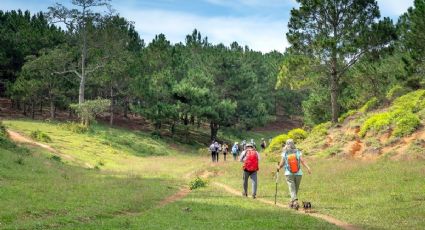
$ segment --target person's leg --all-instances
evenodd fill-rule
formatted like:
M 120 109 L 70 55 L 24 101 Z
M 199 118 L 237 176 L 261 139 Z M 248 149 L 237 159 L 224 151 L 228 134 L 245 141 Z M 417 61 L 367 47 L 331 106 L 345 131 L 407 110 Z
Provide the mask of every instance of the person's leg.
M 294 175 L 295 187 L 295 191 L 296 197 L 297 197 L 301 181 L 302 177 L 302 175 L 296 175 L 295 177 Z
M 224 154 L 224 161 L 226 161 L 226 155 L 228 154 Z
M 215 160 L 215 155 L 214 151 L 211 152 L 212 162 L 216 161 Z
M 253 198 L 256 198 L 257 186 L 258 182 L 257 184 L 257 172 L 252 172 L 250 176 L 252 181 L 252 194 Z
M 248 182 L 249 173 L 245 171 L 243 171 L 243 195 L 246 196 L 247 196 Z
M 288 175 L 287 174 L 286 179 L 288 185 L 289 191 L 291 198 L 291 202 L 292 202 L 297 199 L 296 193 L 295 176 L 293 175 Z

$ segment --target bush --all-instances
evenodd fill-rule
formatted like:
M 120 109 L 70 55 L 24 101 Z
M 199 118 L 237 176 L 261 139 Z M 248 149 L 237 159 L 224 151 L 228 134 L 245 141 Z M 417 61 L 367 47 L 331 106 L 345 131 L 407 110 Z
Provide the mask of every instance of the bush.
M 376 108 L 379 102 L 379 100 L 375 97 L 372 98 L 368 101 L 367 101 L 363 107 L 358 110 L 362 113 L 365 113 L 371 110 Z
M 271 152 L 277 151 L 281 149 L 283 144 L 284 142 L 285 144 L 286 140 L 290 139 L 288 135 L 284 134 L 282 134 L 273 138 L 266 151 Z
M 69 131 L 80 134 L 85 133 L 89 131 L 89 129 L 88 127 L 78 123 L 71 122 L 67 122 L 67 123 L 61 125 L 63 128 Z
M 325 122 L 327 123 L 322 123 L 318 125 L 313 128 L 310 135 L 316 136 L 319 137 L 325 136 L 328 134 L 328 130 L 331 126 L 333 124 L 330 122 Z
M 5 125 L 0 121 L 0 137 L 6 137 L 7 139 L 8 135 L 7 130 Z
M 350 110 L 340 116 L 338 120 L 339 123 L 340 121 L 340 123 L 344 121 L 345 121 L 345 119 L 357 113 L 357 111 L 355 110 Z
M 189 186 L 190 190 L 192 190 L 203 187 L 206 187 L 207 183 L 208 182 L 199 177 L 196 178 L 190 182 Z
M 393 134 L 393 136 L 400 137 L 411 134 L 411 133 L 415 131 L 420 124 L 420 120 L 418 116 L 418 115 L 412 113 L 408 113 L 403 116 L 396 119 L 395 122 L 395 128 Z
M 288 136 L 289 138 L 294 140 L 295 143 L 298 143 L 303 140 L 307 138 L 308 134 L 307 132 L 302 129 L 298 128 L 296 129 L 294 129 L 288 132 Z
M 416 113 L 425 108 L 425 90 L 418 90 L 413 92 L 412 92 L 398 98 L 394 100 L 392 108 L 392 110 L 396 110 L 398 109 L 410 111 L 414 113 Z
M 39 130 L 35 130 L 37 131 L 32 131 L 30 135 L 31 138 L 38 141 L 46 142 L 50 142 L 52 141 L 50 137 L 45 133 Z
M 379 131 L 383 129 L 384 127 L 387 128 L 390 126 L 391 122 L 391 115 L 389 112 L 386 112 L 382 113 L 376 114 L 367 119 L 361 127 L 359 134 L 362 137 L 364 137 L 369 130 Z
M 406 88 L 400 85 L 395 85 L 389 90 L 386 96 L 386 99 L 390 101 L 393 101 L 394 99 L 399 97 L 409 92 L 409 89 Z
M 107 99 L 99 99 L 101 98 L 94 100 L 88 100 L 81 104 L 71 104 L 70 107 L 75 110 L 78 115 L 81 119 L 81 124 L 87 127 L 91 124 L 90 123 L 94 121 L 96 117 L 107 110 L 111 104 L 111 101 Z

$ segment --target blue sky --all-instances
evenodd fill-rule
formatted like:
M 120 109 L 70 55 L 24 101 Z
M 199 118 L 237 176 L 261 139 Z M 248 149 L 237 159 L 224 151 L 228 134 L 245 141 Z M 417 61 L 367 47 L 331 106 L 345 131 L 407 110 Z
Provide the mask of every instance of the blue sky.
M 290 16 L 290 9 L 297 6 L 295 0 L 112 0 L 111 5 L 122 16 L 133 22 L 141 37 L 148 43 L 156 34 L 164 33 L 169 40 L 174 43 L 184 41 L 186 35 L 192 32 L 195 27 L 214 44 L 221 43 L 228 45 L 235 40 L 242 45 L 247 45 L 252 49 L 264 52 L 275 50 L 283 52 L 288 45 L 285 36 L 287 29 L 287 23 Z M 72 0 L 0 0 L 0 10 L 22 9 L 34 11 L 46 11 L 48 6 L 52 5 L 56 2 L 67 4 Z M 391 17 L 394 21 L 413 4 L 413 0 L 378 0 L 382 16 Z

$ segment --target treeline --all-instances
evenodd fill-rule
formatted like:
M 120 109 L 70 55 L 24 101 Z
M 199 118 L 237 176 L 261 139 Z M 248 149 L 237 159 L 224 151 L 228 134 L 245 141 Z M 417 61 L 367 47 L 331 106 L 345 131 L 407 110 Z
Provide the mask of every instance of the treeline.
M 157 129 L 168 128 L 174 133 L 177 124 L 197 126 L 207 123 L 211 129 L 211 138 L 215 138 L 220 126 L 230 126 L 242 129 L 250 129 L 272 120 L 278 111 L 284 110 L 287 115 L 300 114 L 303 93 L 290 90 L 275 90 L 276 79 L 284 56 L 278 52 L 263 54 L 242 46 L 235 42 L 228 47 L 222 44 L 213 45 L 197 29 L 187 36 L 184 43 L 171 44 L 163 34 L 157 35 L 148 45 L 141 40 L 132 23 L 113 13 L 98 13 L 108 8 L 108 1 L 98 0 L 75 0 L 71 9 L 57 3 L 46 12 L 33 15 L 20 11 L 0 12 L 0 32 L 1 46 L 0 51 L 1 79 L 6 88 L 6 93 L 13 101 L 15 108 L 22 110 L 24 114 L 34 117 L 40 107 L 49 106 L 51 119 L 55 117 L 58 110 L 62 111 L 80 107 L 77 111 L 85 110 L 82 106 L 90 99 L 90 106 L 108 105 L 111 125 L 115 115 L 127 116 L 130 111 L 151 120 Z M 93 103 L 97 98 L 109 99 L 109 103 Z
M 278 80 L 279 88 L 303 89 L 308 91 L 308 97 L 302 104 L 306 125 L 312 125 L 331 120 L 336 123 L 340 115 L 345 112 L 357 109 L 366 103 L 379 102 L 384 104 L 393 98 L 409 91 L 425 87 L 425 16 L 425 0 L 415 0 L 413 7 L 409 8 L 407 12 L 400 16 L 396 24 L 389 18 L 381 18 L 376 0 L 327 0 L 309 1 L 297 0 L 301 7 L 291 10 L 291 16 L 288 26 L 287 38 L 291 45 L 286 52 Z

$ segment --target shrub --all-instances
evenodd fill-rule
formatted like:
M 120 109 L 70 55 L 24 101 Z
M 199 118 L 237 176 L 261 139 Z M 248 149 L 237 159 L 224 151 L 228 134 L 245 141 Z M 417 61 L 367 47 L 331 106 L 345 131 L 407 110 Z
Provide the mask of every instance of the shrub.
M 395 122 L 395 128 L 393 134 L 393 136 L 400 137 L 411 134 L 411 133 L 415 131 L 416 129 L 420 124 L 420 120 L 418 116 L 412 113 L 408 113 L 403 116 L 396 119 Z
M 299 143 L 299 141 L 301 141 L 307 138 L 308 134 L 307 132 L 302 129 L 298 128 L 296 129 L 294 129 L 288 132 L 288 136 L 289 138 L 294 140 L 295 143 Z
M 45 133 L 39 130 L 35 130 L 37 131 L 32 131 L 30 135 L 31 138 L 38 141 L 46 142 L 50 142 L 52 141 L 50 137 Z
M 398 98 L 394 100 L 392 108 L 392 110 L 394 110 L 398 109 L 412 111 L 410 112 L 416 113 L 425 108 L 425 90 L 418 90 L 413 92 L 412 92 Z
M 67 123 L 61 125 L 63 128 L 69 131 L 80 134 L 85 133 L 89 131 L 89 129 L 88 127 L 78 123 L 71 122 L 67 122 Z
M 325 122 L 327 123 L 322 123 L 314 127 L 311 132 L 311 135 L 320 137 L 328 134 L 328 129 L 331 127 L 332 123 L 330 122 Z
M 51 159 L 55 161 L 62 162 L 62 160 L 60 156 L 55 155 L 51 156 L 50 160 Z
M 0 121 L 0 137 L 8 137 L 8 135 L 7 130 L 5 125 Z
M 372 98 L 368 101 L 367 101 L 363 107 L 359 109 L 360 112 L 365 113 L 371 110 L 376 108 L 379 102 L 379 100 L 375 97 Z
M 400 85 L 395 85 L 389 90 L 386 96 L 386 99 L 390 101 L 393 101 L 394 99 L 399 97 L 409 92 L 410 91 L 406 88 Z
M 101 98 L 94 100 L 88 100 L 81 104 L 71 104 L 70 107 L 75 110 L 78 115 L 81 119 L 82 126 L 83 125 L 87 127 L 88 127 L 92 121 L 94 121 L 97 115 L 99 115 L 104 112 L 108 109 L 111 103 L 111 101 L 107 99 L 99 99 Z
M 196 178 L 190 182 L 189 186 L 190 190 L 192 190 L 203 187 L 206 187 L 207 183 L 208 182 L 199 177 Z
M 289 136 L 285 134 L 281 134 L 273 138 L 270 144 L 267 149 L 268 152 L 271 152 L 279 150 L 282 148 L 283 143 L 285 143 L 288 138 L 289 140 Z
M 344 121 L 345 121 L 345 119 L 357 113 L 357 111 L 355 110 L 350 110 L 340 116 L 338 120 L 339 123 L 340 121 L 340 123 Z
M 372 116 L 365 121 L 360 130 L 359 135 L 362 137 L 364 137 L 369 130 L 379 131 L 386 127 L 386 128 L 390 126 L 391 122 L 391 116 L 389 112 L 385 112 L 383 113 L 379 113 Z

